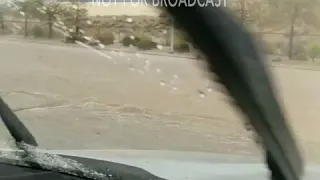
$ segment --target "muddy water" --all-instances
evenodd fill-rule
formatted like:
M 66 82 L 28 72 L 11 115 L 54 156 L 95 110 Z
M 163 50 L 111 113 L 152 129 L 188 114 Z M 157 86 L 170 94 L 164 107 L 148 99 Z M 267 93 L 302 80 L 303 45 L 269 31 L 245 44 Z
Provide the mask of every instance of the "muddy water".
M 0 63 L 0 82 L 2 95 L 24 121 L 37 138 L 43 148 L 59 149 L 160 149 L 255 154 L 259 152 L 250 139 L 250 134 L 243 129 L 241 122 L 241 116 L 228 104 L 228 98 L 223 95 L 221 87 L 215 84 L 208 83 L 206 75 L 197 63 L 186 59 L 108 52 L 106 57 L 102 57 L 84 49 L 42 45 L 27 43 L 0 41 L 0 53 L 2 57 Z M 292 125 L 308 157 L 314 159 L 320 157 L 316 151 L 320 148 L 317 128 L 319 113 L 319 100 L 317 80 L 320 76 L 318 72 L 273 68 L 279 94 L 284 104 Z M 8 136 L 1 136 L 6 141 Z

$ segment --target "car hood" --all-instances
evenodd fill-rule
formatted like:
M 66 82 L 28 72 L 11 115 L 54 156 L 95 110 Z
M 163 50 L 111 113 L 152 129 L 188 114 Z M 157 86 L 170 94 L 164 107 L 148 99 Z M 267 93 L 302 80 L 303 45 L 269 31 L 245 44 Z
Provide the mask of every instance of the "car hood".
M 219 154 L 175 151 L 133 150 L 54 150 L 53 153 L 72 156 L 76 156 L 96 159 L 114 162 L 139 167 L 157 176 L 171 180 L 183 180 L 187 179 L 208 180 L 216 179 L 223 180 L 269 180 L 268 170 L 261 158 L 243 155 Z M 320 178 L 320 166 L 316 164 L 308 164 L 306 168 L 304 180 L 315 180 Z

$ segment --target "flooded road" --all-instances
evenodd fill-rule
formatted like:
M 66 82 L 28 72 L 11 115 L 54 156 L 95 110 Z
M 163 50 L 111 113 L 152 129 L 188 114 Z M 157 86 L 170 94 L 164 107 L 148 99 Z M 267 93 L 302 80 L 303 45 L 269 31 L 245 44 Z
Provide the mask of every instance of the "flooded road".
M 221 93 L 222 89 L 218 85 L 209 83 L 205 73 L 198 64 L 191 60 L 179 58 L 134 54 L 129 54 L 106 51 L 103 57 L 87 49 L 31 43 L 0 41 L 0 52 L 1 56 L 0 65 L 0 93 L 35 135 L 41 147 L 55 149 L 159 149 L 251 154 L 258 154 L 257 149 L 250 139 L 250 133 L 246 132 L 242 126 L 240 115 L 229 105 L 228 98 Z M 279 94 L 283 102 L 290 121 L 308 157 L 313 159 L 320 158 L 320 140 L 318 130 L 320 113 L 318 110 L 320 106 L 319 86 L 320 72 L 288 69 L 273 67 L 273 71 Z M 9 136 L 2 126 L 1 141 L 7 141 Z

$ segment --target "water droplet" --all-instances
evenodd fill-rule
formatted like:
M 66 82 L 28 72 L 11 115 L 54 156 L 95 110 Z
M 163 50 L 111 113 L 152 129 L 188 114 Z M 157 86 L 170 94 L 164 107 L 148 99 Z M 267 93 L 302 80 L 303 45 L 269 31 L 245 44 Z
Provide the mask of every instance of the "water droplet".
M 61 21 L 57 22 L 62 26 L 65 26 L 63 22 Z
M 130 39 L 134 40 L 135 38 L 135 36 L 131 35 L 130 34 Z
M 178 79 L 180 77 L 176 74 L 173 75 L 174 79 Z
M 146 61 L 145 59 L 144 68 L 145 70 L 149 71 L 150 60 L 149 62 L 148 58 Z
M 162 81 L 164 80 L 160 81 L 160 86 L 165 86 L 166 85 L 164 81 Z
M 131 71 L 135 71 L 135 69 L 131 64 L 129 67 L 130 72 Z
M 157 73 L 161 73 L 161 69 L 157 68 L 156 71 Z
M 100 43 L 99 44 L 100 49 L 101 48 L 105 48 L 105 45 L 104 45 Z
M 172 87 L 173 92 L 174 91 L 177 91 L 179 89 L 176 87 Z
M 46 14 L 46 11 L 42 9 L 38 10 L 43 14 Z
M 13 7 L 13 4 L 10 4 L 12 3 L 7 1 L 6 3 L 7 7 Z
M 89 25 L 91 25 L 93 23 L 89 20 L 88 19 L 86 23 Z
M 163 47 L 162 45 L 157 45 L 157 47 L 156 45 L 157 49 L 161 50 Z
M 205 96 L 204 92 L 200 90 L 198 90 L 198 91 L 200 98 L 204 98 Z
M 130 23 L 134 22 L 133 21 L 133 19 L 131 18 L 127 18 L 126 21 Z
M 210 88 L 207 89 L 208 92 L 212 92 L 212 89 Z
M 21 11 L 20 10 L 20 14 L 23 16 L 25 16 L 25 12 Z
M 89 41 L 93 38 L 87 36 L 83 36 L 83 38 Z
M 139 69 L 139 74 L 144 75 L 145 74 L 144 71 L 140 70 Z

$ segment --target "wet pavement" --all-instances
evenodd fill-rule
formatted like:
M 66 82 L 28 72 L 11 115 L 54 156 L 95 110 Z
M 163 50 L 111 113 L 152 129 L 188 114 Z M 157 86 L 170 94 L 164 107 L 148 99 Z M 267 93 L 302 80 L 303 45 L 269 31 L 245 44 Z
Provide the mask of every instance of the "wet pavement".
M 0 92 L 3 97 L 35 135 L 41 147 L 54 149 L 158 149 L 249 154 L 258 154 L 258 150 L 250 139 L 251 135 L 245 131 L 242 125 L 240 115 L 229 105 L 227 97 L 223 95 L 223 89 L 215 84 L 209 83 L 206 74 L 194 60 L 180 58 L 112 52 L 105 52 L 105 57 L 100 56 L 92 51 L 81 48 L 73 48 L 15 41 L 5 41 L 0 41 L 0 52 L 1 56 L 0 65 Z M 320 113 L 318 111 L 320 104 L 319 85 L 320 72 L 273 67 L 273 71 L 279 93 L 293 128 L 299 139 L 308 157 L 315 159 L 320 157 L 318 150 L 320 146 L 318 129 Z M 2 126 L 1 137 L 2 141 L 8 141 L 9 136 Z

